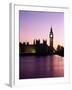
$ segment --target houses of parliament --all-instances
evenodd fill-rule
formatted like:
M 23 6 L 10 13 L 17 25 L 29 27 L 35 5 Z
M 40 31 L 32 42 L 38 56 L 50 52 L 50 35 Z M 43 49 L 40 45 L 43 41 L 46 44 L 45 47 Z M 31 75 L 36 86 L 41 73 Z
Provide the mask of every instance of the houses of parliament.
M 43 56 L 56 54 L 62 56 L 64 56 L 64 47 L 59 45 L 58 44 L 56 51 L 54 48 L 53 44 L 54 34 L 51 26 L 50 31 L 50 32 L 48 36 L 49 36 L 49 45 L 47 45 L 47 40 L 43 40 L 43 43 L 40 43 L 40 39 L 36 40 L 33 41 L 33 44 L 29 44 L 29 42 L 25 42 L 21 43 L 20 41 L 19 45 L 19 54 L 22 55 L 26 56 L 31 55 L 42 55 Z

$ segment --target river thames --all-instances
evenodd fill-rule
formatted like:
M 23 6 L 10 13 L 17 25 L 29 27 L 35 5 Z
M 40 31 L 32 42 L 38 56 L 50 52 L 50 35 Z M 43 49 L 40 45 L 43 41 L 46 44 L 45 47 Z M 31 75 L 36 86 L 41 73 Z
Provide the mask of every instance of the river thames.
M 50 78 L 54 77 L 52 78 L 57 77 L 63 77 L 64 75 L 64 57 L 63 57 L 56 55 L 53 55 L 49 56 L 20 56 L 19 65 L 19 79 L 24 79 L 39 78 L 48 78 L 46 77 Z

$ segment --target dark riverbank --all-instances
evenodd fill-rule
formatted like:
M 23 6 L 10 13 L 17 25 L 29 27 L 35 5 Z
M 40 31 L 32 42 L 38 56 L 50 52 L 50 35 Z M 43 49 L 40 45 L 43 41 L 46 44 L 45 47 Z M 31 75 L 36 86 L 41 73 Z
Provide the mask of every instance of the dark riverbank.
M 64 57 L 64 54 L 55 54 L 57 53 L 53 54 L 43 54 L 31 53 L 20 53 L 19 57 L 20 56 L 46 56 L 57 55 Z

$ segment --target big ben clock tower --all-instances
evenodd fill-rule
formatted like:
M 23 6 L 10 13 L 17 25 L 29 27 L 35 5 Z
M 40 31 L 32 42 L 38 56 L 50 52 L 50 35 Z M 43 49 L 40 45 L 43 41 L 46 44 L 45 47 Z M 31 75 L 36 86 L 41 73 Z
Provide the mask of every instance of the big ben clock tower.
M 53 47 L 53 34 L 52 27 L 51 27 L 49 36 L 50 40 L 50 47 L 54 48 Z

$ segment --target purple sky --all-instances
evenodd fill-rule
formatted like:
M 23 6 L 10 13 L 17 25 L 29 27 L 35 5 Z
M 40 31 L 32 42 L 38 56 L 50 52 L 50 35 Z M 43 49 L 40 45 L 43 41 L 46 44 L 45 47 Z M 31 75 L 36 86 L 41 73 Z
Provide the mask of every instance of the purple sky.
M 58 44 L 63 45 L 64 45 L 64 13 L 62 12 L 46 12 L 40 11 L 42 12 L 38 11 L 28 11 L 20 10 L 19 13 L 19 19 L 20 33 L 20 42 L 30 42 L 28 43 L 32 44 L 34 39 L 40 39 L 40 40 L 42 44 L 43 39 L 47 39 L 48 46 L 49 44 L 49 36 L 50 28 L 52 27 L 54 35 L 54 48 L 55 46 L 55 49 Z

